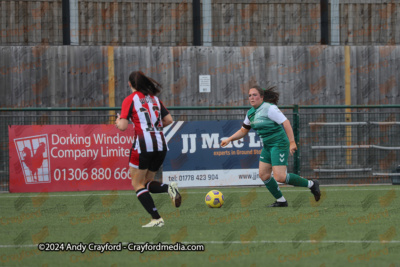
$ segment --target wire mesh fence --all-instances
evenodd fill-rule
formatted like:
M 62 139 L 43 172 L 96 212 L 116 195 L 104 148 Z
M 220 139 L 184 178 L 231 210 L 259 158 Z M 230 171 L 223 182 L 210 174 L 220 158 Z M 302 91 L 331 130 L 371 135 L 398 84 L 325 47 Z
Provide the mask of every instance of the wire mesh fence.
M 354 184 L 377 183 L 390 183 L 394 180 L 400 183 L 400 106 L 393 106 L 347 108 L 338 106 L 329 108 L 285 106 L 280 108 L 291 122 L 299 150 L 294 156 L 289 158 L 288 172 L 296 172 L 309 179 L 319 179 L 322 184 Z M 17 110 L 7 109 L 0 109 L 0 191 L 8 191 L 9 173 L 9 163 L 8 144 L 8 125 L 53 125 L 76 124 L 114 124 L 117 108 L 91 108 L 66 109 L 21 109 Z M 207 108 L 201 109 L 172 107 L 170 111 L 175 121 L 197 121 L 228 120 L 243 120 L 247 111 L 246 107 L 240 107 L 219 109 Z M 163 174 L 159 172 L 157 178 Z

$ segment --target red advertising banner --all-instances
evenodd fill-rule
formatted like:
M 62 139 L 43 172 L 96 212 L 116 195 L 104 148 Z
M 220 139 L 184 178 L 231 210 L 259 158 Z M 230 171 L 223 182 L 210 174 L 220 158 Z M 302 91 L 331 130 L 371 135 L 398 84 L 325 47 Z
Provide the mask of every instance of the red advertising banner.
M 105 190 L 133 190 L 129 173 L 129 156 L 134 138 L 134 130 L 131 126 L 124 132 L 120 131 L 113 125 L 45 125 L 41 126 L 33 125 L 20 126 L 14 125 L 9 127 L 9 170 L 10 192 L 37 192 L 72 191 Z

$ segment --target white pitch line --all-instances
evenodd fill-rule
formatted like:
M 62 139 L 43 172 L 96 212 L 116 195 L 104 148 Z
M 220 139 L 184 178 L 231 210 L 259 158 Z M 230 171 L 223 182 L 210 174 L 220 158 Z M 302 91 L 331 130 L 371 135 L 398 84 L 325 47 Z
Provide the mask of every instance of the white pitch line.
M 246 244 L 279 243 L 314 243 L 312 244 L 319 243 L 383 243 L 381 244 L 390 243 L 400 243 L 400 240 L 382 241 L 383 242 L 376 240 L 323 240 L 319 241 L 315 240 L 280 240 L 276 241 L 268 240 L 262 240 L 258 241 L 200 241 L 192 242 L 186 241 L 181 243 L 188 244 L 225 244 L 229 243 L 236 244 Z
M 323 243 L 347 243 L 351 244 L 368 243 L 391 244 L 395 244 L 400 243 L 400 240 L 381 241 L 377 240 L 319 240 L 321 241 L 315 240 L 258 240 L 260 241 L 254 240 L 256 241 L 185 241 L 179 243 L 186 244 L 193 244 L 197 245 L 202 244 L 240 244 L 244 245 L 245 244 L 276 244 L 299 243 L 310 243 L 314 244 Z M 39 245 L 31 244 L 26 245 L 0 245 L 0 249 L 3 248 L 19 248 L 23 247 L 27 248 L 32 247 L 36 247 Z M 149 242 L 122 242 L 121 241 L 122 245 L 126 245 L 130 243 L 139 244 L 145 244 Z M 174 243 L 161 243 L 165 245 L 170 245 L 170 244 L 174 245 Z M 159 244 L 157 243 L 149 243 L 152 244 Z
M 48 195 L 42 197 L 68 197 L 101 196 L 113 196 L 128 195 L 135 196 L 136 194 L 132 189 L 132 192 L 126 193 L 118 193 L 114 194 L 106 193 L 94 193 L 90 194 L 86 193 L 80 194 L 62 194 L 52 195 L 49 192 Z M 365 189 L 359 188 L 337 189 L 326 189 L 322 186 L 321 191 L 327 192 L 346 191 L 392 191 L 390 190 L 400 191 L 400 187 L 395 187 L 388 189 L 389 188 L 382 189 L 384 188 L 373 188 Z M 37 195 L 26 196 L 20 195 L 16 195 L 9 193 L 0 193 L 0 198 L 4 197 L 5 198 L 31 197 L 40 197 L 40 193 L 37 193 Z M 309 188 L 300 189 L 288 190 L 283 189 L 284 193 L 308 192 L 307 189 Z M 205 191 L 199 192 L 185 192 L 185 194 L 203 194 L 207 193 L 210 189 L 206 189 Z M 244 189 L 240 191 L 231 191 L 228 193 L 243 193 Z M 256 193 L 269 193 L 268 189 Z M 20 193 L 14 193 L 17 194 L 22 194 Z M 219 188 L 220 190 L 224 189 Z M 192 189 L 194 188 L 189 188 Z M 51 192 L 54 193 L 56 192 Z

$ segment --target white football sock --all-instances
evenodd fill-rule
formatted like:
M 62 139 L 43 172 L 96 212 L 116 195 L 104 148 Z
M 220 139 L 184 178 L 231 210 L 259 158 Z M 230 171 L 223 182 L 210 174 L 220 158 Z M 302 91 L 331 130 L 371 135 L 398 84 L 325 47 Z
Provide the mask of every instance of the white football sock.
M 286 200 L 283 196 L 278 199 L 277 198 L 277 202 L 286 202 Z

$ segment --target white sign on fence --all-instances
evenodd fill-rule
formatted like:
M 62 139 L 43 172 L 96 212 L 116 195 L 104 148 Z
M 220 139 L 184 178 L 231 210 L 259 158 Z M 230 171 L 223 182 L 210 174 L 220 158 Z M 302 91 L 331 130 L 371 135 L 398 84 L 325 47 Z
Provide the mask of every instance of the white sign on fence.
M 202 93 L 210 93 L 211 91 L 211 76 L 209 75 L 199 75 L 199 92 Z

